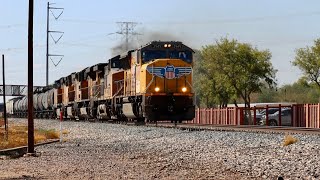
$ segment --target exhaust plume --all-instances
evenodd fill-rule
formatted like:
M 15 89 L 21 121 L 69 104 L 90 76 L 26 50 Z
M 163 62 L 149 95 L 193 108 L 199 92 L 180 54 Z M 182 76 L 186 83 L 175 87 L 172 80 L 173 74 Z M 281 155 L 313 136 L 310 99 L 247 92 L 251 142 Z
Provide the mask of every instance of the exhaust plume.
M 178 36 L 173 34 L 172 34 L 161 32 L 146 32 L 148 33 L 143 33 L 143 35 L 138 36 L 130 38 L 128 44 L 128 50 L 131 50 L 136 49 L 152 41 L 180 41 L 183 39 Z M 111 52 L 112 56 L 115 56 L 123 53 L 126 52 L 126 42 L 123 42 L 122 40 L 122 42 L 116 45 L 115 47 L 111 48 Z

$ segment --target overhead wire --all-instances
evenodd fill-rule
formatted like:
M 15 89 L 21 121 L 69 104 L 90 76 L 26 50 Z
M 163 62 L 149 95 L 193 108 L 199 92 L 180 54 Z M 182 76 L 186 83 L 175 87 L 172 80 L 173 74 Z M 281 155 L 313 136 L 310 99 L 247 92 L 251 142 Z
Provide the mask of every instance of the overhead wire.
M 253 22 L 255 22 L 267 20 L 278 19 L 276 20 L 283 19 L 291 18 L 295 17 L 308 16 L 320 15 L 320 11 L 316 11 L 312 12 L 299 12 L 282 15 L 265 16 L 255 17 L 247 17 L 235 19 L 216 19 L 205 21 L 185 21 L 151 22 L 145 22 L 141 24 L 165 24 L 186 25 L 206 24 L 229 23 Z M 95 47 L 101 47 L 95 45 L 85 44 L 83 43 L 84 41 L 93 40 L 96 38 L 102 38 L 108 35 L 107 33 L 102 33 L 104 34 L 92 35 L 88 36 L 81 39 L 68 41 L 69 42 L 63 42 L 62 44 L 66 46 L 74 46 Z M 68 19 L 62 19 L 61 21 L 77 23 L 83 23 L 104 24 L 114 24 L 114 22 L 104 21 L 100 21 L 88 19 L 70 19 L 66 18 Z M 0 29 L 5 29 L 19 27 L 24 27 L 27 25 L 25 24 L 10 24 L 6 25 L 0 25 Z M 17 51 L 27 49 L 27 47 L 16 47 L 14 48 L 0 49 L 2 51 Z M 47 46 L 45 45 L 37 45 L 39 46 L 35 46 L 35 48 L 41 48 Z M 296 42 L 301 42 L 308 41 L 309 43 L 309 40 L 298 40 Z M 279 42 L 283 44 L 283 41 Z M 291 42 L 286 42 L 289 43 L 293 43 Z
M 320 11 L 314 11 L 312 12 L 300 12 L 292 13 L 281 15 L 260 16 L 256 17 L 244 17 L 232 19 L 233 18 L 221 19 L 214 19 L 203 21 L 196 21 L 192 20 L 184 21 L 167 21 L 163 22 L 159 21 L 155 22 L 144 22 L 141 24 L 167 24 L 184 25 L 205 24 L 229 23 L 253 22 L 268 20 L 272 20 L 276 19 L 277 20 L 297 17 L 310 16 L 320 15 Z M 89 19 L 64 19 L 60 21 L 79 23 L 84 23 L 103 24 L 103 25 L 110 24 L 114 24 L 114 22 L 106 21 L 100 21 Z

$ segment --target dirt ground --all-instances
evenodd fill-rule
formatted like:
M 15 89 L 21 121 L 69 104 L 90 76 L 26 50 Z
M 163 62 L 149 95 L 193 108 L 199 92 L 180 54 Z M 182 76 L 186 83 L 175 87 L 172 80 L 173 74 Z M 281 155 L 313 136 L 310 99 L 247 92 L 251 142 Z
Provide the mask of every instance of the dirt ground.
M 166 154 L 142 154 L 138 155 L 126 154 L 117 154 L 110 152 L 106 152 L 100 157 L 93 152 L 90 155 L 90 151 L 80 152 L 81 156 L 77 156 L 71 155 L 67 157 L 68 152 L 64 150 L 64 146 L 56 146 L 49 151 L 51 152 L 41 152 L 39 157 L 24 157 L 17 159 L 12 159 L 0 160 L 0 167 L 1 171 L 0 175 L 0 179 L 251 179 L 243 174 L 226 169 L 222 164 L 214 162 L 208 164 L 208 161 L 200 162 L 190 162 L 183 160 L 177 164 L 172 162 L 166 158 Z M 56 149 L 62 157 L 57 158 L 58 154 L 55 153 Z
M 120 125 L 113 125 L 101 123 L 75 122 L 64 122 L 64 128 L 70 132 L 64 136 L 65 142 L 61 143 L 54 143 L 35 147 L 38 157 L 23 157 L 15 159 L 8 159 L 4 157 L 0 157 L 0 179 L 98 179 L 194 179 L 257 179 L 247 176 L 248 172 L 237 172 L 232 169 L 226 167 L 224 161 L 214 156 L 214 152 L 207 154 L 203 151 L 208 148 L 202 143 L 198 144 L 186 137 L 195 138 L 202 138 L 198 133 L 183 132 L 170 129 L 135 127 Z M 36 126 L 48 129 L 59 128 L 59 121 L 41 120 L 36 120 Z M 24 120 L 15 120 L 19 122 Z

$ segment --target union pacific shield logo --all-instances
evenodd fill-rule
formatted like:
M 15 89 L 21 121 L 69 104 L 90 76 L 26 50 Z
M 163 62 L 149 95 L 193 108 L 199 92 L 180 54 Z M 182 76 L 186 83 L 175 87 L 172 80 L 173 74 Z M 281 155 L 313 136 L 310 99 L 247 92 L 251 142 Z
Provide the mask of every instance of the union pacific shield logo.
M 167 66 L 165 69 L 165 77 L 168 79 L 172 79 L 176 77 L 175 73 L 175 69 L 174 66 Z
M 190 67 L 175 67 L 172 65 L 168 65 L 165 67 L 154 67 L 150 65 L 150 66 L 147 67 L 147 71 L 151 74 L 156 76 L 159 77 L 168 79 L 172 79 L 182 77 L 180 76 L 191 74 L 192 70 L 192 68 Z

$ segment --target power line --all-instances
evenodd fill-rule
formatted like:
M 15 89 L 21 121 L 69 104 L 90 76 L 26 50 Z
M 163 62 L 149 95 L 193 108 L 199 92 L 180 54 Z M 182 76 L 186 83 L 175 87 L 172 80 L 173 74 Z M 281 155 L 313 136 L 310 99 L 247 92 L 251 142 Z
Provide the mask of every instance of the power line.
M 320 11 L 315 11 L 311 12 L 298 12 L 279 15 L 267 16 L 246 17 L 238 18 L 217 19 L 214 19 L 202 21 L 177 21 L 153 22 L 155 21 L 149 22 L 143 22 L 143 24 L 158 24 L 156 25 L 163 24 L 184 25 L 205 24 L 229 23 L 253 22 L 257 22 L 267 20 L 272 20 L 277 19 L 277 20 L 281 19 L 285 19 L 298 17 L 302 17 L 315 16 L 320 15 Z M 107 21 L 100 21 L 89 19 L 65 19 L 61 21 L 64 21 L 74 23 L 88 23 L 106 25 L 106 24 L 110 24 L 113 22 Z
M 90 41 L 97 41 L 97 40 L 101 41 L 104 36 L 105 38 L 105 33 L 99 33 L 101 34 L 92 35 L 77 39 L 74 39 L 69 41 L 65 41 L 59 44 L 66 46 L 79 46 L 96 47 L 101 47 L 96 45 L 91 44 L 87 44 L 83 42 Z M 27 48 L 27 46 L 23 47 L 17 47 L 5 48 L 1 49 L 0 47 L 0 51 L 10 52 L 14 52 L 26 50 Z M 34 48 L 45 48 L 46 46 L 46 44 L 36 44 L 35 43 Z M 49 43 L 49 45 L 53 45 L 56 43 L 52 42 L 54 43 Z
M 62 20 L 61 21 L 73 23 L 79 23 L 84 24 L 82 23 L 94 24 L 98 24 L 107 25 L 114 24 L 114 22 L 108 21 L 100 21 L 89 19 L 73 19 L 65 18 Z
M 7 29 L 19 27 L 24 27 L 27 25 L 25 24 L 10 24 L 6 25 L 0 25 L 0 29 Z

